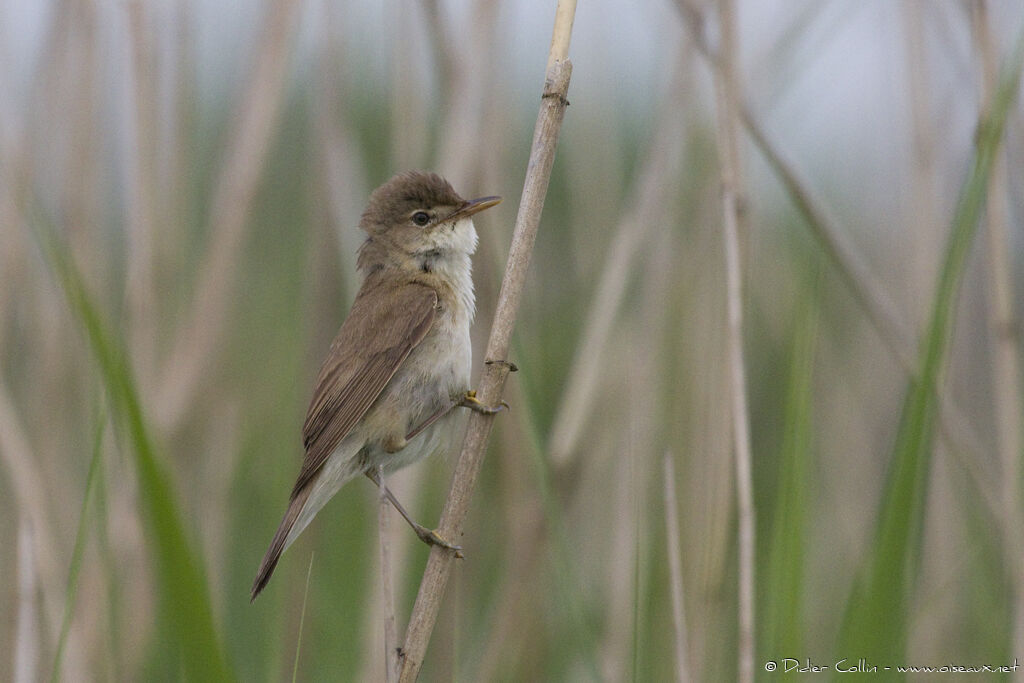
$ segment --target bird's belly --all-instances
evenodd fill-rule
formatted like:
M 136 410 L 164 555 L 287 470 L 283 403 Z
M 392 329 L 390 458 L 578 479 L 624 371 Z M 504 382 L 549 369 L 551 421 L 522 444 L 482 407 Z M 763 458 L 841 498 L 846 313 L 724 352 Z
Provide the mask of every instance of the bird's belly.
M 424 458 L 448 452 L 452 445 L 459 414 L 453 411 L 432 423 L 407 442 L 402 449 L 390 453 L 378 443 L 369 444 L 363 454 L 367 469 L 383 467 L 386 473 L 395 471 Z
M 371 467 L 382 465 L 388 470 L 394 470 L 450 447 L 459 412 L 454 410 L 437 419 L 398 450 L 389 449 L 388 445 L 402 442 L 406 436 L 442 411 L 449 409 L 469 387 L 471 352 L 468 324 L 461 326 L 438 325 L 407 357 L 366 416 L 367 438 L 366 464 Z

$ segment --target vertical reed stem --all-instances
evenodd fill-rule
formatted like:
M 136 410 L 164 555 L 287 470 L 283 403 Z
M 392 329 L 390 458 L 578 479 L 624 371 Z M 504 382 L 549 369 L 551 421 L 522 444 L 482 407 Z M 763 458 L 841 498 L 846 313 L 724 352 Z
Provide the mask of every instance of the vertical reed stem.
M 721 50 L 715 71 L 715 82 L 717 117 L 716 138 L 720 168 L 727 294 L 727 349 L 729 369 L 738 513 L 739 575 L 738 607 L 739 615 L 739 680 L 743 683 L 753 683 L 754 633 L 754 547 L 755 537 L 748 407 L 746 393 L 746 372 L 743 351 L 743 301 L 742 256 L 740 252 L 740 223 L 741 165 L 738 141 L 739 113 L 735 8 L 734 0 L 720 0 Z
M 547 191 L 561 124 L 568 103 L 567 96 L 572 67 L 567 55 L 576 4 L 574 0 L 559 0 L 544 87 L 514 233 L 485 357 L 487 361 L 507 360 L 514 325 Z M 434 546 L 431 551 L 410 620 L 402 654 L 400 681 L 412 683 L 417 678 L 455 558 L 449 550 Z M 470 416 L 466 435 L 440 521 L 439 531 L 445 538 L 456 539 L 460 536 L 494 418 L 473 412 Z M 490 363 L 485 366 L 477 395 L 487 405 L 498 405 L 510 367 L 502 363 Z

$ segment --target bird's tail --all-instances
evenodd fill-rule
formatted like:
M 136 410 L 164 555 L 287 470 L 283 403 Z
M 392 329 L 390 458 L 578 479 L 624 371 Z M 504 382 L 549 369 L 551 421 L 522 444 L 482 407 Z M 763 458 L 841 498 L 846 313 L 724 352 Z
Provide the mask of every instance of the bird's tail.
M 279 526 L 267 551 L 261 563 L 251 590 L 251 601 L 253 601 L 266 585 L 271 577 L 282 554 L 297 534 L 291 533 L 302 512 L 313 489 L 313 483 L 309 483 L 292 497 L 287 511 Z M 300 526 L 296 531 L 302 531 Z
M 324 465 L 312 480 L 307 482 L 292 494 L 288 509 L 277 530 L 269 548 L 261 563 L 251 590 L 251 600 L 254 600 L 267 584 L 282 554 L 296 539 L 323 507 L 345 483 L 363 472 L 364 466 L 358 458 L 349 455 L 349 451 L 339 448 Z

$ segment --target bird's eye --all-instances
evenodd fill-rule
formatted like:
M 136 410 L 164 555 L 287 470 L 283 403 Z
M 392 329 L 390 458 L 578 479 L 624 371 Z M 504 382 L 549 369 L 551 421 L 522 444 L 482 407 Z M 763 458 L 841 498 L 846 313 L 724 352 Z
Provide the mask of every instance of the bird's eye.
M 424 226 L 428 224 L 430 220 L 429 214 L 423 211 L 419 211 L 413 214 L 412 219 L 415 224 L 419 226 Z

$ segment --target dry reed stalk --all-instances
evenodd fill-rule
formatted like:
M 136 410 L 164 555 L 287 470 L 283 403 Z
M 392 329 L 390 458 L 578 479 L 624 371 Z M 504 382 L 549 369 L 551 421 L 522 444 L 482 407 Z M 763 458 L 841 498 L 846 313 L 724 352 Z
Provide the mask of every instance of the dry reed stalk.
M 353 297 L 359 286 L 359 278 L 355 266 L 355 258 L 360 242 L 354 223 L 360 211 L 359 198 L 368 196 L 367 182 L 361 170 L 363 165 L 349 130 L 335 130 L 337 117 L 330 120 L 318 107 L 315 126 L 323 141 L 320 152 L 323 171 L 321 175 L 324 194 L 326 198 L 328 222 L 333 240 L 337 245 L 338 261 L 341 265 L 340 278 L 347 296 Z M 318 254 L 321 250 L 321 245 L 311 243 L 309 248 Z
M 516 148 L 514 122 L 510 113 L 515 109 L 508 99 L 510 93 L 497 87 L 486 92 L 487 107 L 483 112 L 481 139 L 488 141 L 488 146 L 494 153 L 480 154 L 479 188 L 509 187 L 519 182 L 516 165 L 508 162 L 507 154 Z M 480 245 L 475 260 L 477 272 L 481 274 L 488 273 L 487 277 L 476 276 L 474 284 L 477 292 L 478 305 L 496 300 L 500 283 L 498 276 L 504 266 L 504 257 L 508 250 L 509 236 L 496 229 L 480 230 Z M 485 307 L 478 314 L 478 322 L 473 328 L 478 331 L 489 329 L 490 311 Z M 494 70 L 501 72 L 509 68 L 507 64 L 498 62 L 495 56 Z M 484 341 L 474 338 L 474 353 Z
M 227 156 L 217 182 L 210 215 L 210 242 L 201 265 L 192 304 L 164 366 L 153 416 L 166 431 L 179 423 L 193 398 L 197 387 L 212 363 L 226 328 L 228 308 L 238 264 L 238 254 L 257 187 L 284 97 L 289 50 L 302 3 L 298 0 L 276 0 L 267 12 L 249 82 L 236 110 L 234 133 L 227 147 Z
M 53 509 L 47 507 L 63 491 L 54 481 L 47 482 L 5 383 L 0 379 L 0 459 L 14 495 L 14 505 L 21 515 L 21 529 L 29 535 L 23 538 L 19 536 L 18 558 L 23 558 L 25 553 L 30 553 L 33 589 L 30 594 L 20 594 L 20 600 L 41 601 L 47 635 L 52 643 L 56 643 L 60 637 L 65 595 L 65 584 L 58 535 L 54 533 L 55 526 L 52 521 Z M 68 633 L 65 645 L 65 660 L 72 666 L 81 667 L 85 659 L 80 635 L 75 629 Z M 34 626 L 32 635 L 38 646 L 38 627 Z M 22 541 L 32 546 L 26 550 L 21 547 Z M 38 607 L 32 606 L 33 614 L 38 613 Z
M 421 59 L 417 49 L 427 31 L 423 28 L 429 24 L 424 19 L 418 3 L 395 2 L 388 3 L 390 15 L 386 26 L 392 31 L 390 57 L 389 109 L 391 121 L 389 141 L 390 145 L 390 164 L 392 171 L 424 167 L 427 161 L 431 135 L 429 117 L 422 115 L 431 108 L 430 94 L 431 87 L 422 76 Z M 425 5 L 422 9 L 429 13 L 429 8 Z
M 193 498 L 192 507 L 199 519 L 216 521 L 204 524 L 199 529 L 201 542 L 206 555 L 205 570 L 208 577 L 211 599 L 215 605 L 220 603 L 232 586 L 225 575 L 229 570 L 226 562 L 212 562 L 217 553 L 208 549 L 221 549 L 230 547 L 230 521 L 232 513 L 232 497 L 223 493 L 230 491 L 244 452 L 242 445 L 244 438 L 242 429 L 243 419 L 242 401 L 236 396 L 228 396 L 223 399 L 220 405 L 216 422 L 204 426 L 199 442 L 203 453 L 216 454 L 216 457 L 201 458 L 194 466 L 202 486 L 203 493 Z
M 906 270 L 906 297 L 902 307 L 911 313 L 913 329 L 922 329 L 928 313 L 927 306 L 935 278 L 942 238 L 938 233 L 942 228 L 938 210 L 939 191 L 936 163 L 936 132 L 929 111 L 928 63 L 926 55 L 924 30 L 926 26 L 923 0 L 909 0 L 900 4 L 904 24 L 912 139 L 911 138 L 912 170 L 910 175 L 911 193 L 910 215 L 906 222 L 909 232 L 909 246 L 904 256 L 911 265 Z
M 372 609 L 364 611 L 361 652 L 379 652 L 389 650 L 397 654 L 401 643 L 396 635 L 393 648 L 389 648 L 386 642 L 387 632 L 380 628 L 383 613 L 389 610 L 397 621 L 397 610 L 394 606 L 395 569 L 408 566 L 408 558 L 420 545 L 419 541 L 411 538 L 404 523 L 399 525 L 389 524 L 386 532 L 388 540 L 388 561 L 391 568 L 386 573 L 393 578 L 387 586 L 383 581 L 373 583 L 366 604 L 382 606 L 380 612 Z M 423 488 L 421 482 L 423 469 L 412 467 L 390 474 L 388 487 L 410 510 L 414 509 Z M 387 677 L 387 661 L 382 662 L 379 657 L 366 657 L 361 660 L 358 675 L 354 676 L 354 680 L 381 680 Z M 391 590 L 392 598 L 385 595 L 384 590 Z M 400 586 L 402 574 L 398 569 Z M 384 616 L 385 623 L 391 616 Z M 389 599 L 392 607 L 387 607 Z
M 328 223 L 332 228 L 331 234 L 336 244 L 341 279 L 346 295 L 352 298 L 359 287 L 360 279 L 355 268 L 355 255 L 361 243 L 360 232 L 355 226 L 364 202 L 370 191 L 364 170 L 365 166 L 360 147 L 339 103 L 342 99 L 336 65 L 344 61 L 344 46 L 341 42 L 341 10 L 336 3 L 326 2 L 322 7 L 324 13 L 317 23 L 321 31 L 314 39 L 321 47 L 317 57 L 319 65 L 315 72 L 319 85 L 314 92 L 313 132 L 321 141 L 317 148 L 322 171 L 319 175 L 321 192 L 326 199 Z M 322 252 L 322 246 L 311 239 L 310 250 L 315 254 Z M 327 278 L 313 277 L 312 281 L 321 282 Z M 332 323 L 330 334 L 336 331 Z
M 446 100 L 454 93 L 455 72 L 460 66 L 461 56 L 455 53 L 455 47 L 462 43 L 458 35 L 451 32 L 448 24 L 442 16 L 439 0 L 425 0 L 422 4 L 427 20 L 424 26 L 428 39 L 428 43 L 432 52 L 434 65 L 438 80 L 437 86 L 442 98 Z
M 739 84 L 735 5 L 733 0 L 719 0 L 719 12 L 721 39 L 720 59 L 715 63 L 714 78 L 716 97 L 716 143 L 719 161 L 723 218 L 722 228 L 725 252 L 727 324 L 727 345 L 738 515 L 738 619 L 739 623 L 738 656 L 739 682 L 752 683 L 754 678 L 754 607 L 755 525 L 753 505 L 751 451 L 745 363 L 743 347 L 743 303 L 742 256 L 740 252 L 740 238 L 741 220 L 739 207 L 744 189 L 741 184 L 741 160 L 739 146 Z
M 821 199 L 811 189 L 811 184 L 786 155 L 767 135 L 750 108 L 744 105 L 742 114 L 748 133 L 778 175 L 798 207 L 808 218 L 808 224 L 843 279 L 852 295 L 867 315 L 869 321 L 908 377 L 915 379 L 918 375 L 914 336 L 888 294 L 879 284 L 879 280 L 846 236 L 844 231 Z M 985 451 L 981 440 L 966 417 L 945 391 L 939 394 L 939 435 L 960 466 L 973 480 L 990 514 L 997 517 L 1002 513 L 992 491 L 997 474 L 985 471 L 986 459 L 979 456 Z
M 20 210 L 19 194 L 25 192 L 25 179 L 14 172 L 14 168 L 24 169 L 19 145 L 7 134 L 13 126 L 9 120 L 0 119 L 0 156 L 10 161 L 6 164 L 0 164 L 0 224 L 6 227 L 0 231 L 0 269 L 8 286 L 0 287 L 0 331 L 8 329 L 6 323 L 20 300 L 13 295 L 20 289 L 13 284 L 30 282 L 33 275 L 32 261 L 28 256 L 29 252 L 23 216 Z M 0 345 L 4 341 L 0 333 Z M 0 81 L 0 90 L 4 84 Z
M 909 195 L 899 221 L 894 224 L 894 235 L 901 240 L 897 257 L 906 267 L 890 268 L 892 278 L 891 291 L 911 330 L 926 330 L 945 234 L 945 220 L 948 198 L 941 188 L 937 158 L 940 147 L 937 143 L 937 127 L 931 107 L 931 78 L 934 61 L 927 48 L 927 32 L 936 18 L 935 5 L 918 0 L 908 0 L 900 4 L 904 53 L 906 93 L 910 118 L 910 134 L 906 143 L 909 148 Z M 952 479 L 948 468 L 936 465 L 933 485 L 929 494 L 929 525 L 938 528 L 956 528 L 963 508 L 958 502 L 957 477 Z M 956 541 L 937 545 L 932 562 L 951 571 L 958 569 L 959 554 Z M 955 609 L 956 595 L 945 593 L 927 601 L 928 609 L 937 614 Z M 929 621 L 921 615 L 917 637 L 939 640 L 938 633 L 926 633 L 928 624 L 939 625 L 943 620 Z
M 604 594 L 609 596 L 604 611 L 603 643 L 599 647 L 603 675 L 608 680 L 627 680 L 631 675 L 631 667 L 644 656 L 645 650 L 635 635 L 644 623 L 650 590 L 647 579 L 654 549 L 649 531 L 659 525 L 650 518 L 654 508 L 648 504 L 660 469 L 656 458 L 649 455 L 661 451 L 666 426 L 674 416 L 665 411 L 665 397 L 671 394 L 665 385 L 665 361 L 675 350 L 666 348 L 669 317 L 665 315 L 666 306 L 665 293 L 671 291 L 679 272 L 678 250 L 672 248 L 674 233 L 669 230 L 657 230 L 646 239 L 640 261 L 644 264 L 639 300 L 641 309 L 618 329 L 605 364 L 605 379 L 617 388 L 597 393 L 614 397 L 622 419 L 610 422 L 604 429 L 615 457 L 611 496 L 608 501 L 612 517 L 600 525 L 600 534 L 593 544 L 606 543 L 619 551 L 607 553 Z M 667 175 L 662 182 L 671 186 L 677 177 Z M 618 406 L 623 394 L 628 397 L 624 406 Z M 580 471 L 580 480 L 594 477 Z M 600 457 L 589 457 L 584 462 L 600 461 Z M 581 491 L 578 497 L 586 501 L 586 493 Z
M 529 651 L 530 639 L 539 636 L 538 631 L 520 628 L 522 619 L 537 607 L 530 599 L 536 596 L 535 583 L 541 560 L 550 552 L 548 540 L 549 527 L 540 495 L 536 490 L 536 476 L 527 469 L 541 458 L 535 438 L 522 438 L 523 434 L 537 434 L 537 428 L 532 419 L 522 381 L 507 384 L 505 396 L 516 409 L 508 414 L 498 430 L 501 446 L 497 449 L 499 472 L 497 478 L 503 489 L 503 528 L 499 534 L 506 543 L 508 563 L 501 575 L 502 585 L 493 593 L 501 597 L 493 611 L 494 619 L 489 622 L 487 640 L 479 652 L 477 668 L 461 678 L 484 681 L 497 680 L 507 663 L 516 660 L 520 653 Z
M 327 299 L 312 339 L 321 339 L 324 333 L 333 335 L 339 322 L 338 311 L 345 306 L 335 298 L 337 293 L 331 278 L 339 277 L 343 294 L 351 300 L 359 286 L 360 278 L 355 266 L 355 255 L 361 242 L 360 233 L 355 224 L 369 190 L 360 147 L 342 107 L 337 66 L 344 61 L 344 46 L 341 39 L 341 8 L 335 3 L 322 3 L 322 14 L 316 21 L 317 33 L 314 40 L 318 47 L 314 104 L 311 108 L 313 135 L 320 141 L 315 146 L 319 168 L 317 192 L 323 201 L 324 223 L 309 241 L 310 281 L 322 287 L 324 283 L 332 282 L 328 296 L 319 291 L 312 296 L 315 301 Z M 382 605 L 382 611 L 368 610 L 364 612 L 360 652 L 396 651 L 398 644 L 397 634 L 392 644 L 388 644 L 388 623 L 395 614 L 393 588 L 389 596 L 384 593 L 394 582 L 373 582 L 367 605 Z M 409 548 L 403 541 L 402 531 L 389 524 L 386 530 L 379 530 L 380 544 L 388 543 L 387 560 L 381 555 L 381 576 L 393 577 L 393 569 L 384 569 L 385 562 L 391 567 L 404 567 Z M 383 665 L 378 657 L 363 657 L 353 680 L 387 680 L 390 661 L 386 656 Z M 418 487 L 410 487 L 411 494 L 399 494 L 410 509 L 415 509 Z M 396 493 L 401 487 L 395 482 L 417 468 L 411 468 L 390 476 L 389 485 Z M 324 242 L 334 244 L 333 255 L 325 255 Z M 385 614 L 385 629 L 380 629 L 381 613 Z
M 477 169 L 482 159 L 497 156 L 480 154 L 481 131 L 484 125 L 484 104 L 491 100 L 488 95 L 490 64 L 498 44 L 494 37 L 499 4 L 490 2 L 476 2 L 470 7 L 472 31 L 463 34 L 450 30 L 449 24 L 441 20 L 440 9 L 436 3 L 428 2 L 423 6 L 428 22 L 419 21 L 406 7 L 395 20 L 399 35 L 405 36 L 393 62 L 391 91 L 393 116 L 392 135 L 392 163 L 396 169 L 424 166 L 430 139 L 427 122 L 409 103 L 410 95 L 419 97 L 416 58 L 409 46 L 420 39 L 430 46 L 438 75 L 436 91 L 442 114 L 440 139 L 437 147 L 439 158 L 430 164 L 461 189 L 479 184 Z M 413 510 L 422 490 L 423 468 L 411 468 L 399 474 L 407 482 L 402 500 Z M 407 544 L 398 544 L 399 554 L 408 549 Z M 462 35 L 465 39 L 452 40 L 453 35 Z M 399 559 L 392 566 L 404 565 Z
M 130 321 L 128 329 L 134 369 L 144 396 L 152 390 L 156 377 L 156 294 L 154 273 L 156 232 L 156 165 L 155 161 L 156 123 L 152 34 L 148 31 L 146 11 L 150 8 L 147 3 L 136 1 L 126 3 L 121 9 L 126 14 L 128 53 L 123 69 L 125 82 L 123 107 L 126 124 L 123 134 L 123 169 L 125 226 L 128 247 L 125 291 Z
M 47 180 L 67 183 L 45 206 L 65 212 L 77 228 L 68 240 L 86 245 L 99 229 L 93 217 L 98 201 L 91 185 L 97 174 L 82 173 L 82 168 L 89 168 L 97 144 L 90 126 L 95 115 L 92 61 L 95 20 L 94 7 L 64 1 L 53 8 L 38 47 L 39 61 L 32 73 L 20 120 L 13 109 L 3 109 L 0 131 L 0 209 L 3 257 L 4 289 L 15 295 L 12 300 L 22 312 L 26 337 L 37 341 L 23 366 L 33 375 L 32 389 L 44 396 L 64 396 L 70 369 L 77 366 L 68 351 L 67 340 L 76 334 L 65 318 L 59 292 L 37 267 L 36 253 L 29 247 L 31 228 L 27 218 L 37 169 L 55 171 Z M 66 453 L 65 433 L 53 422 L 64 418 L 64 414 L 38 418 L 44 429 L 31 440 L 15 408 L 16 399 L 0 377 L 0 460 L 8 471 L 16 507 L 23 516 L 27 534 L 18 539 L 31 547 L 16 551 L 20 560 L 31 559 L 30 571 L 34 574 L 31 599 L 42 604 L 32 606 L 38 625 L 40 611 L 47 641 L 56 644 L 60 636 L 66 582 L 60 543 L 63 516 L 74 511 L 57 503 L 79 494 L 68 467 L 58 467 L 47 477 L 43 454 Z M 66 635 L 64 660 L 69 670 L 83 670 L 85 659 L 82 633 L 75 627 Z M 37 135 L 52 135 L 57 129 L 67 133 L 56 148 L 36 146 Z M 31 636 L 38 647 L 40 634 L 36 625 Z M 12 310 L 0 302 L 0 316 Z M 76 26 L 84 37 L 74 40 Z M 76 112 L 69 121 L 67 111 Z
M 478 668 L 463 680 L 499 680 L 509 664 L 525 654 L 537 650 L 530 645 L 544 635 L 538 630 L 522 628 L 522 624 L 532 619 L 537 605 L 533 600 L 542 575 L 539 571 L 541 560 L 548 549 L 546 533 L 548 529 L 541 510 L 530 510 L 525 519 L 521 513 L 510 527 L 512 532 L 503 532 L 502 539 L 508 541 L 510 563 L 503 575 L 501 588 L 494 593 L 501 597 L 493 612 L 495 619 L 490 623 L 488 637 L 478 656 Z M 509 511 L 509 518 L 520 509 Z
M 398 638 L 396 621 L 389 530 L 390 504 L 385 494 L 387 482 L 382 468 L 378 468 L 379 483 L 378 492 L 378 527 L 380 559 L 382 604 L 383 608 L 383 623 L 386 683 L 395 683 L 398 679 Z
M 169 104 L 161 132 L 161 143 L 158 149 L 158 179 L 157 214 L 162 226 L 187 226 L 191 219 L 191 204 L 180 199 L 190 196 L 190 180 L 192 173 L 193 152 L 190 144 L 194 131 L 200 128 L 198 117 L 199 86 L 194 76 L 201 70 L 197 63 L 197 39 L 193 24 L 194 9 L 189 3 L 171 3 L 163 20 L 168 28 L 168 37 L 164 46 L 166 53 L 162 76 L 165 80 L 167 91 L 165 102 Z M 186 230 L 166 229 L 158 236 L 157 249 L 158 263 L 177 262 L 181 255 L 190 252 L 184 243 L 191 237 Z M 160 368 L 158 363 L 153 372 L 158 372 Z
M 987 289 L 990 314 L 993 398 L 997 448 L 1001 465 L 1003 535 L 1010 593 L 1013 597 L 1011 652 L 1024 652 L 1024 523 L 1021 510 L 1022 495 L 1020 477 L 1020 460 L 1024 452 L 1022 425 L 1024 418 L 1024 393 L 1021 386 L 1021 374 L 1019 321 L 1016 316 L 1012 265 L 1014 260 L 1009 232 L 1007 160 L 1004 144 L 996 150 L 987 192 L 985 214 L 987 222 L 989 281 Z M 981 63 L 983 108 L 990 107 L 998 82 L 997 51 L 989 24 L 986 0 L 971 2 L 972 28 Z M 978 119 L 987 119 L 987 111 L 981 111 Z
M 626 201 L 600 273 L 600 278 L 562 394 L 557 406 L 548 443 L 549 458 L 556 468 L 564 469 L 570 466 L 578 442 L 599 392 L 594 389 L 604 369 L 600 357 L 607 344 L 641 246 L 647 242 L 650 231 L 663 224 L 660 220 L 677 188 L 665 179 L 678 177 L 682 161 L 682 145 L 664 142 L 681 139 L 685 120 L 678 112 L 685 110 L 685 89 L 682 85 L 689 71 L 689 66 L 681 57 L 660 111 L 657 124 L 650 137 L 650 148 L 631 195 Z
M 540 110 L 507 266 L 485 355 L 486 360 L 503 361 L 508 358 L 511 336 L 538 227 L 549 180 L 562 119 L 568 102 L 566 98 L 572 66 L 568 59 L 568 49 L 576 2 L 572 0 L 559 0 Z M 453 553 L 435 546 L 431 551 L 410 620 L 402 655 L 401 681 L 413 682 L 418 675 L 454 560 Z M 469 425 L 440 521 L 439 530 L 443 537 L 457 540 L 460 536 L 494 417 L 473 413 L 469 419 Z M 510 369 L 503 362 L 486 365 L 477 395 L 485 404 L 496 405 L 501 399 L 502 389 Z
M 437 168 L 458 187 L 462 188 L 475 181 L 486 153 L 481 153 L 480 145 L 485 107 L 490 100 L 488 91 L 494 80 L 491 76 L 495 50 L 499 42 L 496 38 L 497 20 L 500 4 L 489 0 L 478 0 L 472 4 L 470 24 L 474 29 L 463 36 L 468 39 L 452 41 L 448 46 L 454 59 L 448 100 L 442 105 L 445 112 L 438 149 Z M 432 35 L 432 42 L 437 43 L 442 35 Z M 461 54 L 456 53 L 456 46 L 465 46 Z
M 750 105 L 741 102 L 740 113 L 743 126 L 781 181 L 797 207 L 804 216 L 809 228 L 885 345 L 909 377 L 917 377 L 917 341 L 890 297 L 825 204 L 812 189 L 812 185 L 782 150 L 767 134 Z M 973 480 L 990 514 L 997 517 L 1001 514 L 1000 506 L 991 492 L 997 475 L 984 472 L 985 459 L 979 456 L 986 450 L 975 430 L 946 392 L 939 395 L 940 435 L 963 469 Z M 677 0 L 676 4 L 690 29 L 699 52 L 713 66 L 720 58 L 703 33 L 704 20 L 703 9 L 692 0 Z
M 627 418 L 614 445 L 621 457 L 614 462 L 611 490 L 606 493 L 606 505 L 611 513 L 605 529 L 608 546 L 618 551 L 607 553 L 602 584 L 614 588 L 603 592 L 607 597 L 603 605 L 603 629 L 597 656 L 601 678 L 607 681 L 629 681 L 629 667 L 634 636 L 638 627 L 634 606 L 638 604 L 640 576 L 639 558 L 633 551 L 638 551 L 641 544 L 637 533 L 642 533 L 637 506 L 638 475 L 635 461 L 643 451 L 636 447 L 635 439 L 638 431 Z M 635 399 L 641 383 L 628 383 L 626 389 L 631 399 Z
M 17 228 L 19 217 L 14 206 L 14 199 L 11 195 L 12 189 L 0 178 L 0 225 L 8 226 L 8 229 L 0 230 L 0 272 L 4 273 L 4 279 L 8 284 L 27 281 L 29 277 L 23 233 Z M 16 288 L 12 286 L 0 287 L 0 329 L 5 329 L 8 318 L 14 306 L 14 293 Z
M 689 681 L 686 649 L 686 631 L 682 569 L 682 561 L 678 515 L 678 503 L 675 485 L 675 471 L 671 454 L 666 452 L 663 460 L 664 498 L 668 561 L 669 565 L 669 580 L 672 603 L 673 637 L 676 677 L 677 683 L 685 683 Z
M 687 521 L 691 537 L 701 539 L 692 549 L 693 583 L 691 650 L 702 655 L 692 662 L 693 680 L 715 680 L 716 666 L 735 652 L 724 653 L 720 635 L 725 628 L 720 599 L 733 555 L 734 522 L 733 503 L 735 478 L 731 461 L 732 438 L 729 418 L 726 356 L 724 296 L 721 286 L 724 264 L 696 256 L 708 254 L 721 247 L 717 233 L 709 227 L 718 221 L 718 212 L 715 206 L 714 216 L 701 217 L 695 242 L 685 250 L 695 256 L 689 268 L 698 276 L 692 286 L 693 309 L 690 319 L 703 322 L 695 328 L 686 325 L 677 332 L 692 348 L 683 358 L 691 364 L 685 372 L 692 407 L 685 416 L 687 424 L 676 433 L 695 456 L 684 460 L 683 519 Z
M 23 525 L 29 525 L 31 534 L 32 572 L 37 578 L 38 587 L 33 589 L 31 599 L 36 601 L 38 592 L 42 599 L 49 633 L 55 643 L 59 633 L 63 611 L 64 587 L 58 562 L 58 545 L 53 533 L 47 504 L 53 500 L 53 494 L 37 464 L 31 444 L 18 416 L 5 384 L 0 383 L 0 459 L 6 470 L 10 487 L 14 494 L 16 508 L 21 512 Z M 69 633 L 68 654 L 72 654 L 71 642 Z
M 97 40 L 107 34 L 94 28 L 101 19 L 92 3 L 64 2 L 50 13 L 55 17 L 40 55 L 45 55 L 35 74 L 25 111 L 41 115 L 27 121 L 22 139 L 32 141 L 31 131 L 69 130 L 68 161 L 48 159 L 47 153 L 52 144 L 34 148 L 27 142 L 24 153 L 6 156 L 15 160 L 7 170 L 17 180 L 16 209 L 31 216 L 40 205 L 59 215 L 69 249 L 93 289 L 102 290 L 111 262 L 106 256 L 107 236 L 101 229 L 102 211 L 95 206 L 109 189 L 104 183 L 104 174 L 91 172 L 101 164 L 103 137 L 96 132 L 102 128 L 97 113 L 97 80 L 95 54 L 109 47 Z M 117 563 L 108 563 L 108 574 L 117 574 L 116 589 L 131 612 L 123 621 L 127 623 L 146 623 L 153 606 L 135 598 L 148 593 L 148 567 L 140 564 L 139 551 L 146 546 L 139 531 L 138 508 L 134 500 L 133 478 L 116 471 L 126 463 L 115 459 L 107 473 L 117 484 L 109 486 L 110 521 L 114 523 L 110 533 L 118 540 Z M 33 307 L 36 318 L 50 328 L 32 333 L 44 342 L 32 354 L 45 371 L 40 373 L 35 391 L 38 396 L 64 396 L 69 378 L 81 378 L 82 354 L 69 352 L 68 339 L 78 339 L 80 331 L 67 317 L 59 288 L 37 287 L 47 298 Z M 83 672 L 87 661 L 80 641 L 104 636 L 85 627 L 77 613 L 67 637 L 62 670 Z M 56 588 L 43 590 L 48 627 L 53 628 L 55 642 L 60 629 L 62 602 L 66 585 L 62 576 L 50 581 L 46 569 L 40 569 L 40 584 L 54 583 Z M 143 628 L 116 635 L 119 626 L 113 625 L 106 633 L 110 642 L 119 637 L 124 648 L 111 647 L 107 662 L 141 657 L 140 642 L 148 635 Z M 60 415 L 64 429 L 52 423 L 34 438 L 35 453 L 64 453 L 67 445 L 47 442 L 53 439 L 66 439 L 67 428 L 76 429 L 75 415 Z M 70 479 L 74 468 L 61 467 L 54 472 L 61 479 L 48 481 L 46 495 L 49 501 L 65 501 L 80 495 L 78 484 Z M 64 176 L 33 178 L 33 165 L 47 171 L 51 162 Z M 51 508 L 52 515 L 73 513 L 74 508 L 66 505 Z M 112 619 L 111 602 L 102 600 L 99 607 Z M 46 549 L 38 547 L 37 556 L 45 566 Z M 33 196 L 34 182 L 47 189 Z M 51 570 L 55 577 L 64 571 L 63 566 Z M 46 116 L 61 117 L 56 126 Z M 126 535 L 119 532 L 127 527 L 136 532 Z M 63 522 L 53 528 L 68 528 Z M 35 527 L 37 543 L 41 531 Z M 92 367 L 90 358 L 83 365 Z M 50 321 L 51 309 L 57 312 Z
M 38 680 L 38 662 L 41 650 L 39 639 L 39 620 L 36 607 L 36 564 L 34 556 L 35 543 L 32 532 L 33 527 L 31 522 L 23 517 L 19 519 L 17 538 L 17 577 L 18 605 L 15 636 L 12 678 L 13 683 L 32 683 Z
M 109 266 L 104 256 L 108 246 L 104 228 L 109 215 L 105 213 L 108 187 L 103 173 L 94 172 L 104 164 L 104 141 L 102 133 L 105 121 L 104 74 L 97 66 L 97 58 L 102 54 L 103 18 L 101 10 L 92 3 L 77 3 L 71 9 L 71 27 L 64 41 L 62 58 L 66 60 L 54 77 L 55 82 L 63 81 L 63 87 L 55 87 L 49 96 L 53 98 L 53 121 L 42 125 L 33 117 L 30 127 L 44 136 L 42 144 L 30 142 L 28 153 L 38 157 L 40 147 L 45 147 L 54 126 L 68 126 L 67 148 L 61 151 L 65 158 L 65 175 L 59 180 L 64 185 L 58 190 L 61 214 L 67 218 L 68 232 L 81 234 L 81 241 L 77 243 L 93 262 L 94 271 L 104 277 Z M 43 170 L 45 162 L 38 169 Z

